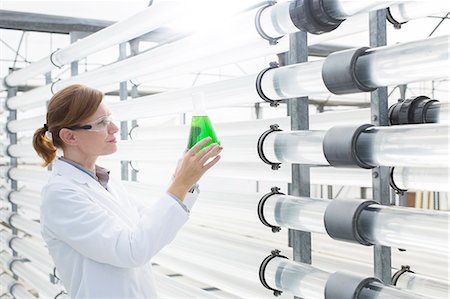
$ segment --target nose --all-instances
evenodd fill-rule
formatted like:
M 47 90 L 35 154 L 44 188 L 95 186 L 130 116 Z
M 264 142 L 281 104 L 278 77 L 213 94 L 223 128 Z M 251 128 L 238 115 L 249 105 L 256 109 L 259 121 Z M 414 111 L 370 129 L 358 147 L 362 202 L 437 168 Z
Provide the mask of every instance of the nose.
M 117 133 L 119 130 L 118 126 L 113 122 L 111 122 L 108 128 L 108 132 L 111 134 Z

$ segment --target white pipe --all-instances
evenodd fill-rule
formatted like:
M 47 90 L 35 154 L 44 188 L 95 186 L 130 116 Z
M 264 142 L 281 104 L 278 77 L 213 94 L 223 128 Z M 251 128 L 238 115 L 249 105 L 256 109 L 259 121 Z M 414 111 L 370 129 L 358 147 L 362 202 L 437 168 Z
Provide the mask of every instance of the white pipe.
M 48 72 L 55 68 L 55 64 L 60 67 L 74 61 L 79 60 L 91 54 L 123 42 L 125 42 L 149 32 L 172 20 L 179 18 L 184 13 L 185 8 L 183 3 L 158 2 L 146 8 L 140 12 L 122 21 L 116 23 L 86 37 L 62 49 L 58 50 L 51 56 L 46 57 L 19 70 L 12 73 L 5 78 L 5 83 L 10 86 L 16 86 L 21 84 L 37 75 Z
M 448 7 L 446 7 L 446 1 L 439 0 L 429 1 L 409 1 L 388 7 L 392 16 L 397 22 L 401 23 L 420 18 L 427 16 L 431 16 L 436 15 L 440 13 L 444 13 L 448 12 Z
M 13 250 L 20 253 L 21 255 L 30 259 L 33 263 L 38 265 L 39 270 L 46 274 L 53 273 L 53 269 L 54 267 L 51 258 L 44 247 L 44 245 L 26 238 L 21 238 L 17 237 L 11 240 L 14 236 L 10 233 L 3 229 L 0 229 L 0 240 L 6 248 L 10 245 Z
M 158 79 L 169 74 L 162 74 L 170 68 L 173 76 L 173 67 L 185 64 L 190 64 L 190 66 L 182 66 L 184 72 L 198 70 L 200 65 L 198 61 L 202 61 L 202 68 L 205 69 L 242 60 L 284 52 L 288 50 L 288 43 L 286 38 L 276 46 L 269 46 L 268 42 L 260 37 L 254 29 L 254 18 L 255 10 L 230 21 L 219 28 L 206 34 L 199 33 L 178 42 L 171 43 L 142 54 L 117 62 L 97 70 L 85 73 L 73 78 L 56 82 L 53 86 L 53 90 L 56 91 L 74 83 L 80 83 L 101 89 L 111 83 L 123 81 L 150 73 L 157 74 Z M 32 106 L 42 105 L 52 95 L 50 86 L 45 86 L 9 99 L 6 104 L 12 109 L 21 109 Z M 338 29 L 336 33 L 326 34 L 322 37 L 311 36 L 309 40 L 310 45 L 327 40 L 366 30 L 367 26 L 359 18 L 358 22 L 354 21 L 343 29 Z M 285 20 L 291 20 L 287 10 L 283 8 L 286 4 L 280 3 L 266 9 L 265 14 L 271 15 L 272 26 L 278 30 L 282 29 L 274 18 L 281 17 Z M 240 48 L 238 53 L 236 49 L 243 47 L 251 50 L 244 53 Z M 152 65 L 152 68 L 141 68 L 143 64 Z M 180 55 L 179 48 L 183 48 L 184 55 Z M 286 26 L 285 30 L 292 30 L 292 26 Z M 233 53 L 227 59 L 225 53 Z M 206 65 L 207 56 L 212 58 Z M 209 46 L 198 48 L 200 44 Z M 147 76 L 146 80 L 154 80 L 155 78 L 149 79 Z M 272 14 L 273 11 L 279 12 Z M 288 34 L 293 32 L 284 32 Z
M 396 186 L 401 189 L 413 191 L 431 191 L 450 192 L 450 185 L 448 182 L 450 181 L 449 170 L 448 168 L 419 168 L 399 167 L 395 167 L 393 171 L 393 178 Z
M 411 291 L 425 296 L 428 298 L 432 298 L 441 299 L 448 298 L 448 295 L 450 292 L 448 281 L 442 280 L 431 280 L 421 275 L 409 272 L 406 272 L 400 275 L 395 285 L 397 288 L 407 289 Z
M 386 127 L 371 127 L 364 131 L 359 137 L 356 145 L 358 157 L 367 164 L 374 166 L 430 167 L 437 168 L 448 167 L 443 161 L 447 161 L 449 156 L 449 127 L 445 125 L 428 124 L 422 125 L 409 125 Z M 264 141 L 264 153 L 269 160 L 274 162 L 278 161 L 283 162 L 312 164 L 317 165 L 329 165 L 323 152 L 322 146 L 326 131 L 284 131 L 270 133 Z
M 337 19 L 345 19 L 350 16 L 370 11 L 375 10 L 386 8 L 392 5 L 395 5 L 399 3 L 405 2 L 405 0 L 395 1 L 387 1 L 373 0 L 365 1 L 343 0 L 325 0 L 324 3 L 325 11 L 333 17 Z
M 8 223 L 14 227 L 39 239 L 42 239 L 40 231 L 40 224 L 34 221 L 25 218 L 15 213 L 9 213 L 5 211 L 0 211 L 0 218 L 3 222 Z
M 35 296 L 26 290 L 24 286 L 12 277 L 6 272 L 4 272 L 0 274 L 0 285 L 2 286 L 2 290 L 3 294 L 1 292 L 0 294 L 1 298 L 6 298 L 5 295 L 6 295 L 8 291 L 15 299 L 25 299 L 36 298 L 36 296 Z
M 40 209 L 40 194 L 37 193 L 32 191 L 26 190 L 21 190 L 19 191 L 14 191 L 10 193 L 10 201 L 15 204 L 19 206 L 27 208 L 32 210 L 35 212 L 39 213 Z
M 449 212 L 432 211 L 401 207 L 371 205 L 362 211 L 357 228 L 363 239 L 372 243 L 391 247 L 422 250 L 444 254 L 448 253 L 449 247 L 448 228 L 450 224 Z M 326 200 L 279 195 L 272 195 L 266 202 L 264 206 L 264 213 L 270 223 L 290 228 L 318 233 L 325 233 L 324 220 L 324 213 L 330 201 Z
M 0 253 L 0 260 L 4 266 L 8 266 L 12 262 L 11 266 L 13 273 L 17 274 L 21 278 L 28 284 L 37 290 L 42 297 L 47 298 L 54 298 L 62 291 L 56 285 L 52 285 L 47 279 L 47 277 L 42 274 L 25 262 L 19 261 L 14 261 L 13 257 L 7 252 L 4 251 Z M 62 294 L 58 298 L 70 299 L 66 294 Z
M 324 298 L 324 292 L 327 281 L 330 277 L 330 273 L 318 269 L 310 265 L 291 261 L 284 258 L 276 257 L 268 262 L 265 273 L 266 280 L 271 287 L 279 290 L 288 292 L 293 295 L 305 298 L 314 298 L 320 299 Z M 362 299 L 425 299 L 426 297 L 384 285 L 377 282 L 370 282 L 362 288 L 357 298 Z

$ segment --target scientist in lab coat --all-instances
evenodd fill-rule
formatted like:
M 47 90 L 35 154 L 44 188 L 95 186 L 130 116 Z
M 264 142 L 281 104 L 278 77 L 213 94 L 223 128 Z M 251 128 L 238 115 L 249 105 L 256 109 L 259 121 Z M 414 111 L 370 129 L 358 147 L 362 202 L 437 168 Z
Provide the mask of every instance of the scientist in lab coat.
M 196 198 L 197 191 L 191 189 L 205 172 L 219 161 L 222 147 L 214 143 L 201 150 L 200 149 L 211 140 L 205 139 L 196 144 L 193 148 L 185 152 L 180 161 L 166 193 L 162 195 L 152 207 L 145 207 L 130 196 L 120 183 L 109 176 L 109 171 L 95 164 L 98 157 L 116 152 L 116 135 L 119 130 L 112 120 L 109 110 L 103 101 L 103 95 L 100 91 L 81 85 L 71 85 L 56 93 L 49 102 L 45 125 L 34 132 L 33 145 L 36 151 L 44 161 L 44 166 L 53 163 L 52 175 L 42 192 L 41 215 L 41 232 L 63 284 L 71 298 L 95 299 L 102 298 L 157 298 L 153 280 L 150 259 L 172 241 L 178 231 L 188 219 L 190 210 Z M 63 149 L 63 157 L 56 157 L 57 148 Z

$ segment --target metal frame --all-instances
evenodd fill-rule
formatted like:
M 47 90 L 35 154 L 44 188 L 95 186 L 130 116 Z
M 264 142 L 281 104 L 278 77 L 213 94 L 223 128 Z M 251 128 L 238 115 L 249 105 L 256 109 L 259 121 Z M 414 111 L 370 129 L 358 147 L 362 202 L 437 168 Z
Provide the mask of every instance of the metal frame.
M 308 97 L 301 97 L 289 99 L 288 105 L 288 114 L 291 118 L 291 130 L 309 130 L 309 101 Z M 311 233 L 297 230 L 289 230 L 289 243 L 293 250 L 293 257 L 294 261 L 298 261 L 304 263 L 311 264 Z M 310 196 L 310 165 L 292 164 L 292 182 L 289 189 L 289 194 L 295 196 L 306 197 Z M 290 48 L 288 54 L 288 60 L 289 64 L 304 62 L 308 60 L 307 32 L 300 32 L 289 35 Z
M 390 205 L 389 171 L 389 167 L 377 167 L 372 170 L 372 199 L 384 205 Z M 371 112 L 372 124 L 378 126 L 388 126 L 388 96 L 387 87 L 381 87 L 371 93 Z M 369 13 L 369 21 L 370 47 L 376 47 L 387 45 L 386 23 L 386 10 L 380 10 Z M 374 245 L 374 275 L 388 285 L 391 284 L 391 251 L 390 247 Z

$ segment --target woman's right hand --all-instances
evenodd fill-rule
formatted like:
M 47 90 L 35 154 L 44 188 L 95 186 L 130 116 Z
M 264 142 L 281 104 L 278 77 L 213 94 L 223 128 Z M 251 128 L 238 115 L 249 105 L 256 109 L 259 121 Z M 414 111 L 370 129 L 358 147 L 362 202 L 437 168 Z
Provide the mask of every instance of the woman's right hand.
M 201 148 L 212 140 L 208 137 L 203 139 L 193 146 L 190 150 L 186 151 L 183 157 L 179 163 L 172 182 L 167 191 L 181 200 L 183 200 L 189 189 L 202 177 L 204 173 L 216 164 L 220 159 L 219 155 L 223 148 L 219 145 L 214 143 L 202 149 Z M 211 158 L 212 160 L 208 162 Z

